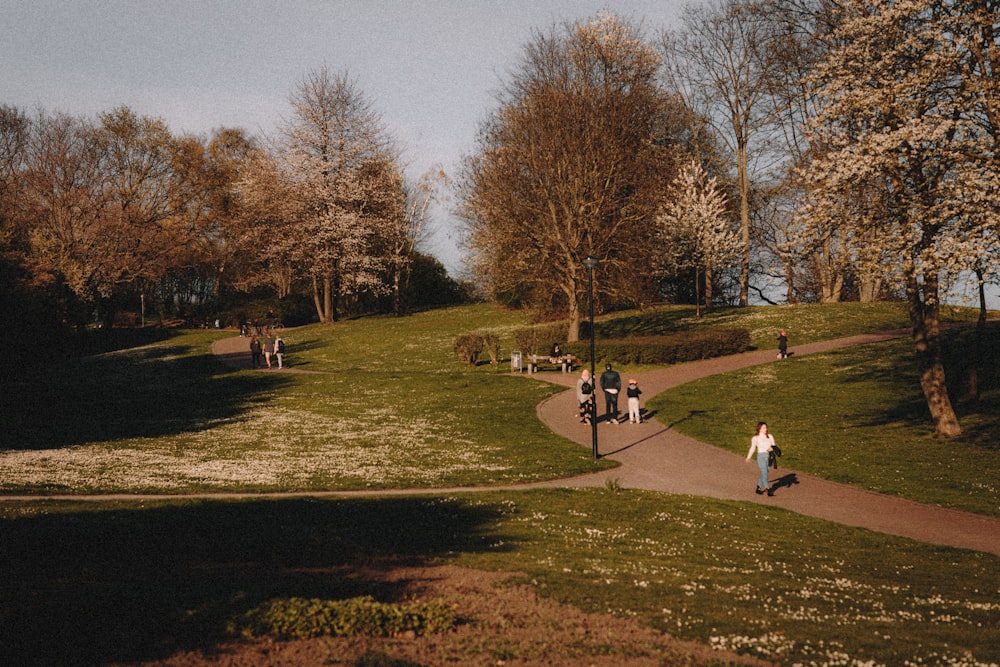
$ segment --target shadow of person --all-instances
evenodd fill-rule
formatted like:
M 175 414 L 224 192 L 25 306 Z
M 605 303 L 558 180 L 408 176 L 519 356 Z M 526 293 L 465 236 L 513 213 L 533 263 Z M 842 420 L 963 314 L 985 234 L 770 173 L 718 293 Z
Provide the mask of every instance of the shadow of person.
M 785 487 L 789 488 L 800 483 L 795 473 L 789 473 L 781 477 L 776 481 L 771 483 L 771 489 L 776 491 L 781 488 Z

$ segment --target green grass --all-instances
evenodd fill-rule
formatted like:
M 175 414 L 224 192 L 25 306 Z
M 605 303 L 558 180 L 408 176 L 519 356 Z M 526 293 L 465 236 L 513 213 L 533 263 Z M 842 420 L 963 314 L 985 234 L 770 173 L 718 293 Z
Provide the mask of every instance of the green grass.
M 389 604 L 405 600 L 401 584 L 367 579 L 370 568 L 443 563 L 514 572 L 543 595 L 589 610 L 636 618 L 679 637 L 791 664 L 984 665 L 1000 661 L 995 632 L 1000 622 L 1000 570 L 996 556 L 928 545 L 829 523 L 766 506 L 645 492 L 592 489 L 369 499 L 72 503 L 59 501 L 0 505 L 0 638 L 7 664 L 101 664 L 158 659 L 180 649 L 209 648 L 223 639 L 227 623 L 271 599 L 345 600 L 367 595 Z M 609 645 L 607 650 L 625 655 L 639 647 Z M 531 654 L 516 656 L 532 664 Z
M 10 664 L 87 664 L 156 659 L 180 648 L 212 648 L 231 618 L 273 597 L 343 599 L 366 595 L 395 603 L 401 591 L 357 575 L 371 563 L 449 563 L 519 572 L 542 593 L 587 609 L 637 617 L 674 635 L 793 664 L 986 664 L 1000 662 L 1000 562 L 995 556 L 933 546 L 837 525 L 758 505 L 631 491 L 610 484 L 602 489 L 341 500 L 173 501 L 78 503 L 51 500 L 0 503 L 0 640 Z M 401 319 L 374 318 L 286 331 L 291 363 L 316 374 L 258 373 L 227 368 L 209 353 L 217 332 L 185 332 L 159 343 L 93 357 L 5 381 L 5 427 L 0 434 L 0 492 L 11 493 L 261 491 L 486 485 L 566 476 L 598 468 L 586 448 L 556 436 L 536 421 L 535 405 L 557 389 L 488 364 L 465 368 L 451 351 L 455 335 L 477 330 L 498 333 L 507 352 L 522 316 L 486 305 L 424 313 Z M 769 421 L 785 453 L 784 464 L 822 476 L 938 504 L 997 515 L 998 333 L 994 330 L 978 405 L 964 400 L 959 387 L 969 332 L 949 333 L 949 371 L 966 436 L 946 444 L 933 439 L 906 340 L 788 360 L 684 385 L 649 403 L 667 424 L 743 454 L 756 419 Z M 788 329 L 792 345 L 905 325 L 899 304 L 841 305 L 715 311 L 698 321 L 679 307 L 600 320 L 601 332 L 650 333 L 686 326 L 746 326 L 759 347 L 773 347 L 776 328 Z
M 679 431 L 737 453 L 746 454 L 757 421 L 766 421 L 784 455 L 780 464 L 819 476 L 917 500 L 1000 517 L 1000 370 L 1000 327 L 991 326 L 984 350 L 980 401 L 974 404 L 964 397 L 963 353 L 971 348 L 971 330 L 946 333 L 952 391 L 964 431 L 961 437 L 947 441 L 936 439 L 919 383 L 909 338 L 785 360 L 692 382 L 663 393 L 647 403 L 660 420 Z

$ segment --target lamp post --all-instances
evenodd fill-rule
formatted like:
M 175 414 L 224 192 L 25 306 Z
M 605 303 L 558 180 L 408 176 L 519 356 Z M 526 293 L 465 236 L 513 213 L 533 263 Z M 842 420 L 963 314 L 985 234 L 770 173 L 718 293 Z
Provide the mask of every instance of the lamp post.
M 589 286 L 590 308 L 589 318 L 590 328 L 590 349 L 591 371 L 591 381 L 593 389 L 591 393 L 592 400 L 591 405 L 592 448 L 593 458 L 598 460 L 597 411 L 597 396 L 596 392 L 597 382 L 595 363 L 595 340 L 594 317 L 594 296 L 593 277 L 594 269 L 599 263 L 598 257 L 589 255 L 582 260 L 589 273 Z

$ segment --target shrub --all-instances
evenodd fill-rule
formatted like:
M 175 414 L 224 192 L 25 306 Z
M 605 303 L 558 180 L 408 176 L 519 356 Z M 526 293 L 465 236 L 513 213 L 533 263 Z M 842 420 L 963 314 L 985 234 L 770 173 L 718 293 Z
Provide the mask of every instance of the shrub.
M 416 602 L 401 605 L 377 602 L 370 595 L 342 600 L 327 600 L 298 598 L 274 599 L 248 611 L 229 624 L 228 632 L 252 639 L 268 636 L 280 639 L 297 639 L 324 636 L 354 637 L 359 636 L 396 636 L 409 632 L 418 635 L 438 633 L 452 629 L 456 624 L 456 613 L 440 599 L 424 603 Z
M 484 348 L 488 353 L 491 360 L 491 364 L 498 364 L 500 360 L 500 339 L 498 335 L 492 334 L 485 334 L 481 336 L 483 350 Z
M 728 355 L 746 351 L 750 344 L 750 333 L 744 329 L 712 329 L 703 331 L 687 332 L 661 336 L 641 337 L 631 337 L 620 339 L 602 339 L 595 341 L 595 359 L 624 364 L 670 364 Z M 590 360 L 590 342 L 584 340 L 565 345 L 566 351 L 584 360 Z
M 471 366 L 476 365 L 479 356 L 482 352 L 484 347 L 483 337 L 477 334 L 462 334 L 456 338 L 454 350 L 461 361 Z

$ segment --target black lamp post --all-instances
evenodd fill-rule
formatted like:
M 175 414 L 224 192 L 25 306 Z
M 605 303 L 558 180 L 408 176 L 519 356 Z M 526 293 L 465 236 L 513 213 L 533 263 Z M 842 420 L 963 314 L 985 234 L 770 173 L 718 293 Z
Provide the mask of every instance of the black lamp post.
M 584 265 L 588 269 L 589 277 L 590 315 L 589 319 L 590 325 L 590 352 L 591 366 L 592 400 L 591 405 L 592 447 L 593 459 L 599 458 L 597 428 L 597 381 L 595 363 L 595 340 L 594 317 L 594 298 L 593 277 L 594 269 L 600 261 L 594 255 L 589 255 L 582 260 Z

